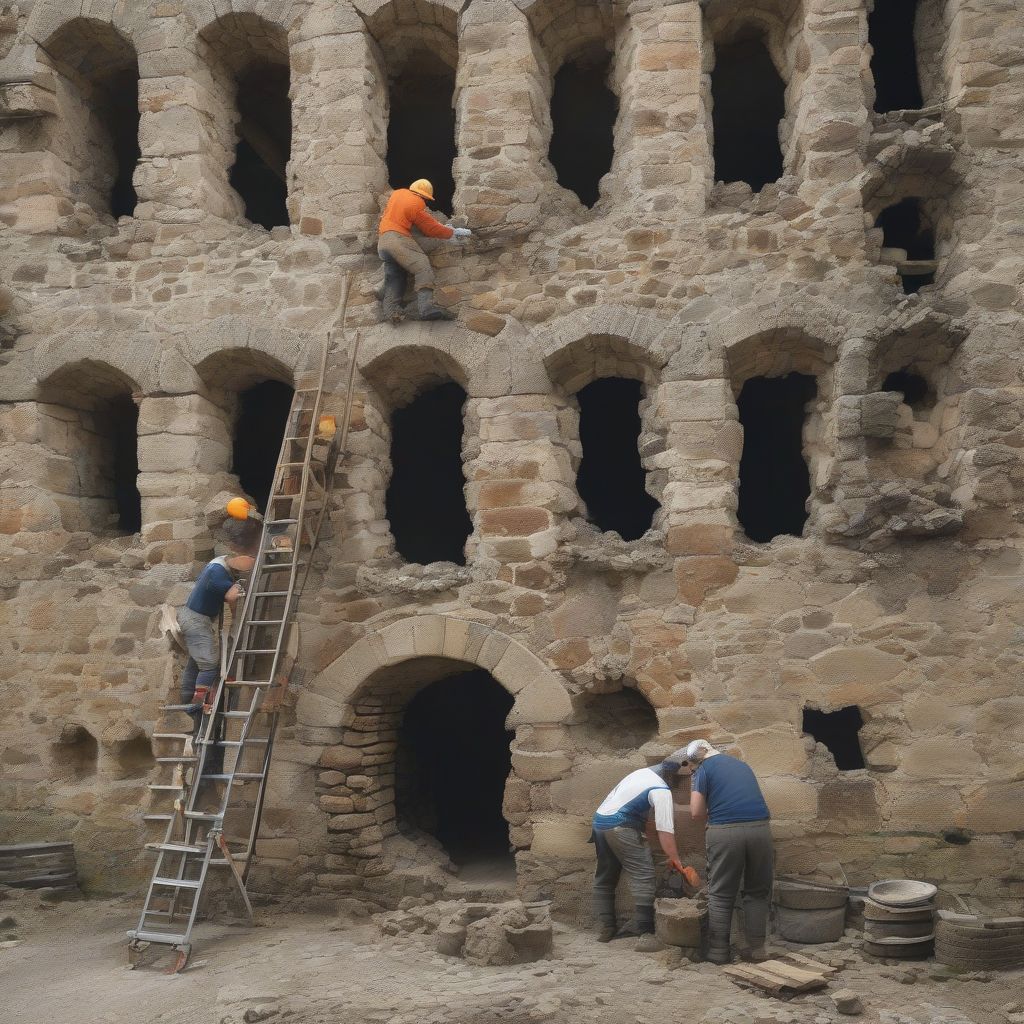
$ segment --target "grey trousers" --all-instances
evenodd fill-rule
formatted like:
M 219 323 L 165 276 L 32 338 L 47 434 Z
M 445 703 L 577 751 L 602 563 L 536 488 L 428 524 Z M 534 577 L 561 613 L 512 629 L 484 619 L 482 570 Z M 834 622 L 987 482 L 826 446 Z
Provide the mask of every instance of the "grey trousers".
M 711 949 L 727 952 L 730 946 L 730 935 L 733 910 L 742 885 L 742 894 L 746 939 L 751 946 L 762 945 L 766 937 L 769 903 L 773 879 L 773 846 L 769 820 L 723 825 L 709 825 L 706 834 L 709 945 Z
M 592 836 L 597 856 L 597 863 L 593 887 L 594 914 L 602 924 L 615 925 L 615 899 L 616 889 L 621 873 L 625 869 L 635 906 L 640 907 L 653 905 L 656 888 L 654 863 L 646 838 L 638 829 L 622 826 L 608 830 L 594 830 Z
M 402 234 L 396 231 L 387 231 L 378 237 L 378 255 L 382 261 L 395 263 L 405 271 L 414 275 L 414 287 L 416 291 L 434 287 L 435 277 L 429 258 L 414 238 Z

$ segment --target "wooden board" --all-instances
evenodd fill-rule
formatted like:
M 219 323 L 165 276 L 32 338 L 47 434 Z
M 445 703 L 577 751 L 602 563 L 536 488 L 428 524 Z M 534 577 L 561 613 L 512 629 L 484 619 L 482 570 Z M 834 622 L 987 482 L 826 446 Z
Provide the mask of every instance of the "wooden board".
M 829 978 L 838 969 L 795 953 L 759 963 L 739 964 L 723 967 L 722 971 L 739 984 L 760 989 L 771 994 L 795 994 L 825 987 Z

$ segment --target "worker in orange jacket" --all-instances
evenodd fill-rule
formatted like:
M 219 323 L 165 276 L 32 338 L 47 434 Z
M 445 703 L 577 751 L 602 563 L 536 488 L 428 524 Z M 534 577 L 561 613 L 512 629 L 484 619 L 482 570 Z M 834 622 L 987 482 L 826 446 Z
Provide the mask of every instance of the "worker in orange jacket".
M 427 202 L 434 199 L 432 183 L 425 179 L 417 179 L 406 189 L 396 189 L 389 198 L 379 224 L 378 254 L 384 265 L 385 278 L 382 299 L 382 318 L 397 324 L 404 316 L 401 301 L 405 289 L 408 273 L 413 273 L 419 319 L 425 320 L 455 319 L 451 312 L 435 305 L 433 294 L 435 277 L 429 258 L 412 235 L 413 226 L 429 237 L 460 240 L 470 237 L 471 231 L 466 228 L 453 228 L 439 222 L 426 211 Z

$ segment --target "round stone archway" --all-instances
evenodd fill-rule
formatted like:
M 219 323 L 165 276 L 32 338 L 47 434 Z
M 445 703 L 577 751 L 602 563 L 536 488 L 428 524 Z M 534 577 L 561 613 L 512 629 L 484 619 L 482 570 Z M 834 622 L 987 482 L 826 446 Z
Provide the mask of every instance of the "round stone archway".
M 548 808 L 547 785 L 567 774 L 572 763 L 565 726 L 574 712 L 568 694 L 557 675 L 522 644 L 484 624 L 451 616 L 423 615 L 400 620 L 365 636 L 316 677 L 304 691 L 296 708 L 299 725 L 326 742 L 320 755 L 317 793 L 327 832 L 326 842 L 333 878 L 347 878 L 345 889 L 391 905 L 403 896 L 443 891 L 455 879 L 443 869 L 447 859 L 436 845 L 401 835 L 396 818 L 395 782 L 399 729 L 406 706 L 413 695 L 446 676 L 484 668 L 514 699 L 505 726 L 515 734 L 511 746 L 512 769 L 505 789 L 504 812 L 517 859 L 531 848 L 535 810 Z

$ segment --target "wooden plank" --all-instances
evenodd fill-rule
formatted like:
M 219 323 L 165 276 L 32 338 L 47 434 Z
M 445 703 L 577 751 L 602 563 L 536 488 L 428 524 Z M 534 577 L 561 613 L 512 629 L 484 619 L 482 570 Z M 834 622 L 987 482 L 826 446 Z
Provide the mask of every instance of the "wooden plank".
M 797 966 L 803 967 L 824 972 L 829 975 L 836 973 L 840 969 L 829 964 L 825 964 L 796 952 L 791 951 L 782 956 L 774 959 L 784 962 L 792 962 Z
M 722 972 L 742 983 L 752 985 L 761 989 L 774 993 L 779 991 L 781 987 L 777 980 L 763 972 L 757 970 L 751 965 L 730 965 L 722 968 Z
M 781 986 L 801 991 L 808 987 L 816 987 L 825 983 L 824 975 L 820 972 L 803 969 L 774 960 L 769 960 L 756 965 L 757 968 L 779 979 Z

